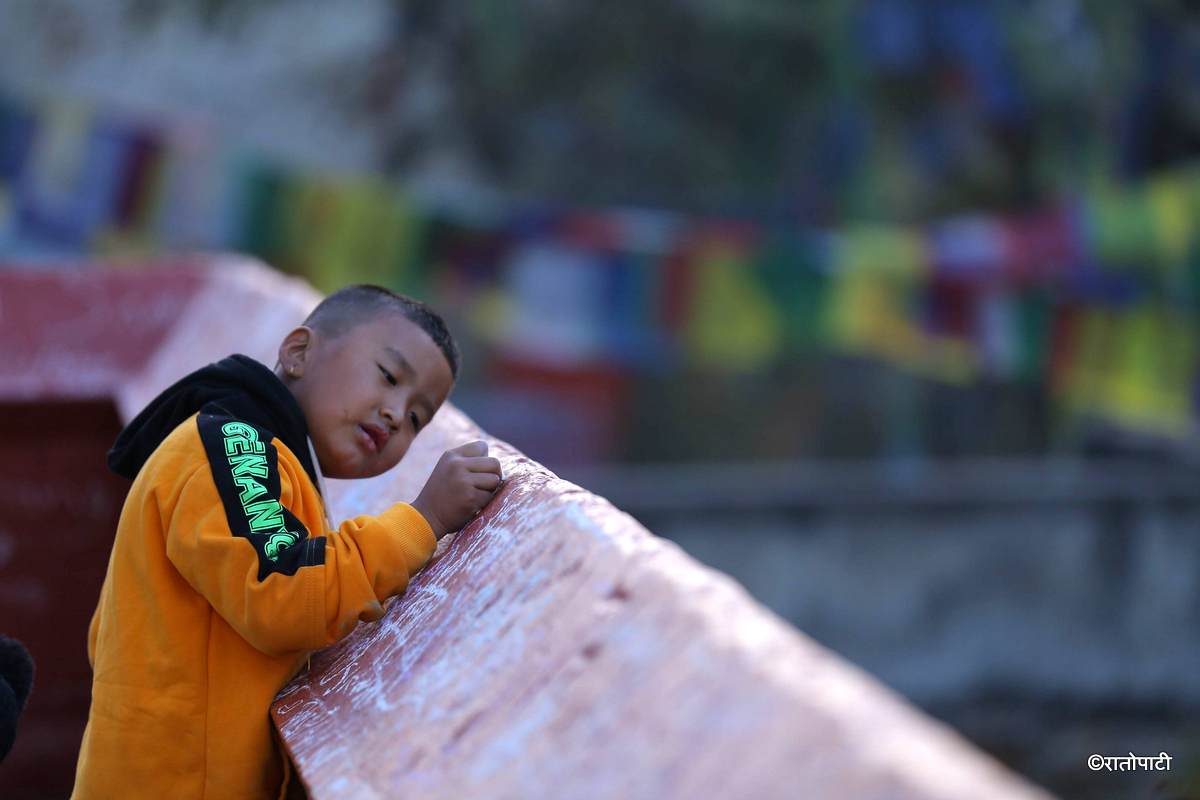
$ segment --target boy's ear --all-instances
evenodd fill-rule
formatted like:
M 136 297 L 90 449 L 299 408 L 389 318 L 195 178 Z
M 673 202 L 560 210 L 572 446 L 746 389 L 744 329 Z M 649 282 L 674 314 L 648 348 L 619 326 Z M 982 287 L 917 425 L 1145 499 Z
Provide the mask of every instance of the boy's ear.
M 302 374 L 308 354 L 314 344 L 315 332 L 307 326 L 299 326 L 287 334 L 280 345 L 278 355 L 280 363 L 285 373 L 292 377 L 298 377 Z

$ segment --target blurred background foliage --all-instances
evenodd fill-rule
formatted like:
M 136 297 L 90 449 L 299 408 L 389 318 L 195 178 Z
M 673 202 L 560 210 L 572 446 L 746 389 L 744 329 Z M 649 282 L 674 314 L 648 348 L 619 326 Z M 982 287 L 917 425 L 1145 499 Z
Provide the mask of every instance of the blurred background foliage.
M 1016 210 L 1109 176 L 1136 177 L 1194 155 L 1200 138 L 1196 3 L 1180 0 L 1122 3 L 1105 0 L 1009 0 L 967 4 L 844 0 L 799 4 L 775 0 L 645 3 L 439 2 L 395 2 L 392 28 L 362 63 L 346 63 L 337 87 L 348 112 L 364 114 L 377 133 L 382 168 L 398 179 L 431 151 L 449 147 L 480 170 L 481 177 L 522 198 L 588 205 L 632 205 L 823 224 L 851 218 L 915 222 L 964 210 Z M 126 14 L 135 25 L 148 30 L 185 8 L 215 31 L 236 35 L 249 16 L 279 0 L 126 0 Z M 426 76 L 437 76 L 435 92 L 421 85 Z

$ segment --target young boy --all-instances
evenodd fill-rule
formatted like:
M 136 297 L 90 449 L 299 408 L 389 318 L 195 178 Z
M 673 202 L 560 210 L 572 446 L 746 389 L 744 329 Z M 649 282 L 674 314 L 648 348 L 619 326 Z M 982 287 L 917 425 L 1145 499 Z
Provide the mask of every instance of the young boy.
M 379 287 L 359 285 L 332 294 L 280 343 L 276 372 L 242 355 L 232 356 L 185 377 L 158 396 L 123 430 L 109 456 L 109 468 L 133 480 L 120 520 L 100 600 L 89 631 L 88 650 L 94 673 L 91 709 L 77 768 L 74 798 L 266 798 L 280 796 L 285 766 L 273 740 L 267 709 L 278 690 L 300 669 L 309 653 L 347 636 L 359 620 L 378 620 L 387 597 L 400 593 L 433 553 L 438 538 L 464 525 L 490 498 L 500 482 L 500 464 L 479 441 L 445 452 L 413 504 L 398 503 L 377 516 L 358 516 L 333 529 L 326 519 L 321 476 L 364 479 L 394 467 L 449 394 L 457 374 L 458 351 L 441 318 L 419 302 Z

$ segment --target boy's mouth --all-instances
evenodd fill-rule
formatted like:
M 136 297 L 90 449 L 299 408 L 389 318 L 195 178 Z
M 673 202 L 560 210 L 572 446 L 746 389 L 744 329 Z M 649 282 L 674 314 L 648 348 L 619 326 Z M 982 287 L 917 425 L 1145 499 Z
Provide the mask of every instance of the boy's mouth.
M 375 425 L 360 425 L 361 439 L 366 443 L 373 452 L 380 452 L 386 444 L 388 437 L 388 433 L 380 427 Z

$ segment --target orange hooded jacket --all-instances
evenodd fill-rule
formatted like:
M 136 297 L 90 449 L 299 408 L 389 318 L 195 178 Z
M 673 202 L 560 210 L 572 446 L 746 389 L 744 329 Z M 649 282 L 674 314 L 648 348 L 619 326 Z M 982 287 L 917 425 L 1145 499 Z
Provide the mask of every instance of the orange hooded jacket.
M 286 765 L 274 742 L 268 711 L 275 694 L 302 666 L 308 653 L 345 637 L 359 621 L 380 619 L 385 598 L 400 592 L 435 549 L 436 539 L 422 516 L 407 504 L 396 504 L 378 516 L 359 516 L 330 531 L 303 416 L 290 393 L 266 367 L 243 356 L 233 356 L 188 376 L 162 394 L 124 430 L 108 460 L 116 472 L 137 474 L 122 510 L 105 581 L 89 633 L 88 650 L 93 669 L 92 704 L 79 758 L 73 798 L 154 798 L 227 800 L 280 797 Z

